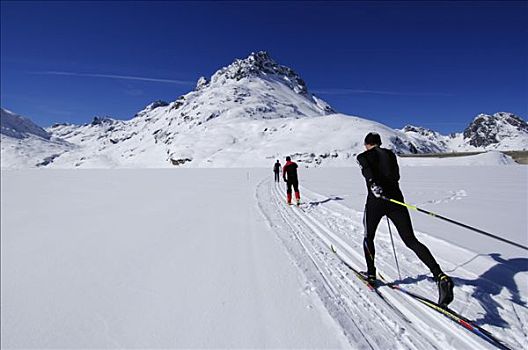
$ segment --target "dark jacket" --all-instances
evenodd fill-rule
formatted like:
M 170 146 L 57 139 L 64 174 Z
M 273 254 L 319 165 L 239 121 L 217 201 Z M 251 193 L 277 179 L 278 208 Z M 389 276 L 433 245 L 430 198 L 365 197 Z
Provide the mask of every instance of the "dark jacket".
M 275 173 L 279 173 L 281 169 L 281 164 L 279 163 L 275 163 L 274 166 L 274 171 Z
M 283 168 L 283 180 L 291 182 L 298 181 L 297 172 L 298 165 L 294 162 L 290 161 L 287 161 Z
M 386 197 L 398 200 L 403 200 L 403 196 L 399 187 L 398 182 L 400 178 L 399 169 L 396 156 L 392 151 L 384 148 L 375 147 L 358 155 L 357 160 L 361 168 L 362 173 L 366 180 L 368 191 L 368 199 L 374 199 L 375 197 L 370 190 L 370 186 L 374 183 L 382 188 L 383 192 Z

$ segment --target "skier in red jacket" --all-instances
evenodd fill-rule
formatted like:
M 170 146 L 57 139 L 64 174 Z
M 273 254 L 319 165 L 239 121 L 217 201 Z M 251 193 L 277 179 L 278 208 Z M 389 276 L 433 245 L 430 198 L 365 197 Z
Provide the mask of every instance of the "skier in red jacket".
M 296 201 L 298 206 L 300 203 L 300 193 L 298 187 L 298 181 L 297 170 L 298 166 L 294 161 L 293 163 L 288 155 L 286 158 L 286 163 L 283 168 L 283 178 L 287 185 L 287 203 L 291 205 L 292 193 L 292 185 L 295 192 Z

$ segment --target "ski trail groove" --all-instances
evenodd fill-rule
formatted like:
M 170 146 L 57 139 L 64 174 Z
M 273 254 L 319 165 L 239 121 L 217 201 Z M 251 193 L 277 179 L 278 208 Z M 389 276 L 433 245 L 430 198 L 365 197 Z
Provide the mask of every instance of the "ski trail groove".
M 287 205 L 280 187 L 265 179 L 257 187 L 257 197 L 261 211 L 276 231 L 290 253 L 295 250 L 291 248 L 291 237 L 297 242 L 301 249 L 292 255 L 298 267 L 305 267 L 303 271 L 315 285 L 317 291 L 325 306 L 351 341 L 357 341 L 358 336 L 363 338 L 362 348 L 384 348 L 419 349 L 424 347 L 442 349 L 447 347 L 468 348 L 489 348 L 489 344 L 474 336 L 451 321 L 429 309 L 420 303 L 387 287 L 382 290 L 383 295 L 403 313 L 412 323 L 405 322 L 404 318 L 385 304 L 375 293 L 371 293 L 366 286 L 349 271 L 329 249 L 330 244 L 335 245 L 345 261 L 356 268 L 363 265 L 363 255 L 361 245 L 347 244 L 354 241 L 350 231 L 358 238 L 363 224 L 356 213 L 357 220 L 351 219 L 350 210 L 340 210 L 341 204 L 330 201 L 325 203 L 315 202 L 306 209 Z M 302 187 L 303 198 L 307 201 L 318 195 Z M 298 261 L 304 259 L 310 261 L 312 272 L 308 271 L 306 264 Z M 286 239 L 285 234 L 289 234 L 290 242 Z M 279 219 L 280 224 L 272 219 Z
M 463 257 L 473 256 L 469 261 L 456 265 L 447 260 L 443 260 L 441 255 L 434 255 L 442 267 L 455 267 L 460 275 L 471 283 L 455 285 L 455 299 L 453 303 L 453 308 L 470 319 L 482 319 L 484 313 L 493 319 L 504 320 L 508 326 L 504 327 L 497 326 L 492 323 L 488 325 L 490 331 L 511 348 L 525 348 L 527 344 L 527 339 L 521 335 L 526 333 L 526 323 L 522 320 L 528 318 L 528 307 L 524 304 L 512 303 L 507 295 L 489 295 L 486 290 L 479 287 L 479 283 L 485 283 L 489 290 L 500 290 L 505 287 L 468 268 L 465 264 L 480 257 L 491 259 L 484 255 L 480 255 L 467 249 L 416 230 L 416 234 L 419 239 L 428 239 L 431 247 L 442 246 L 451 252 Z M 300 188 L 306 198 L 315 198 L 315 202 L 309 203 L 308 211 L 320 223 L 340 236 L 345 238 L 359 255 L 361 261 L 359 266 L 363 266 L 362 247 L 353 242 L 361 242 L 363 238 L 362 213 L 348 207 L 336 201 L 327 200 L 332 197 L 314 192 L 304 187 Z M 395 239 L 398 256 L 407 276 L 403 282 L 409 279 L 417 281 L 406 285 L 407 289 L 421 295 L 429 295 L 432 289 L 436 291 L 436 286 L 428 276 L 429 272 L 412 251 L 407 248 L 400 239 Z M 396 280 L 398 275 L 393 263 L 393 257 L 386 225 L 379 225 L 375 244 L 382 247 L 376 251 L 377 264 L 387 277 Z M 489 305 L 499 305 L 497 309 L 489 308 Z
M 293 234 L 293 236 L 303 249 L 303 253 L 309 256 L 310 261 L 315 268 L 317 275 L 321 277 L 323 281 L 324 294 L 321 289 L 316 287 L 316 291 L 330 313 L 340 325 L 351 344 L 365 348 L 375 349 L 376 342 L 366 333 L 362 329 L 351 315 L 357 315 L 357 311 L 349 310 L 346 304 L 346 300 L 334 285 L 329 280 L 327 275 L 331 271 L 324 272 L 322 267 L 313 256 L 315 252 L 313 246 L 306 244 L 302 232 L 303 227 L 294 222 L 286 219 L 287 215 L 285 211 L 279 208 L 278 212 L 283 221 L 290 229 Z M 345 312 L 340 312 L 343 308 Z M 308 246 L 312 247 L 310 250 Z
M 337 244 L 337 246 L 350 253 L 354 254 L 358 258 L 362 259 L 362 254 L 360 254 L 350 248 L 347 243 L 342 240 L 329 230 L 318 222 L 307 215 L 301 216 L 297 210 L 296 213 L 311 229 L 324 243 L 327 247 L 334 243 L 330 240 L 334 239 Z M 400 295 L 396 296 L 402 298 L 399 300 L 395 299 L 396 293 L 384 291 L 384 296 L 392 302 L 396 306 L 408 312 L 402 312 L 408 315 L 410 311 L 399 301 L 408 301 Z M 441 338 L 442 334 L 431 327 L 427 322 L 423 322 L 419 317 L 408 317 L 416 323 L 420 324 L 422 328 L 429 329 L 435 336 L 435 338 Z M 342 256 L 347 262 L 358 269 L 357 263 L 351 263 L 349 259 L 346 256 Z M 430 312 L 426 307 L 424 312 Z M 326 237 L 321 230 L 328 235 Z M 432 339 L 432 341 L 438 341 L 438 339 Z M 474 344 L 467 344 L 470 346 L 474 346 Z M 417 305 L 419 306 L 423 308 L 423 305 Z M 434 342 L 430 345 L 434 346 Z M 395 317 L 402 317 L 398 315 Z
M 361 323 L 360 325 L 364 333 L 376 335 L 376 348 L 394 348 L 394 344 L 393 339 L 389 341 L 385 335 L 381 336 L 376 330 L 377 322 L 372 322 L 371 316 L 367 319 L 363 316 L 365 312 L 365 308 L 371 309 L 373 314 L 377 315 L 376 319 L 381 319 L 381 322 L 389 324 L 389 327 L 393 329 L 393 337 L 399 341 L 406 336 L 403 328 L 399 327 L 395 321 L 393 316 L 388 316 L 381 314 L 388 311 L 379 311 L 368 296 L 369 291 L 362 282 L 356 283 L 352 291 L 349 285 L 352 284 L 351 278 L 342 270 L 342 266 L 328 266 L 328 257 L 323 257 L 323 262 L 325 262 L 326 270 L 329 276 L 326 280 L 331 280 L 341 292 L 341 305 L 345 310 L 345 316 L 354 315 Z M 283 218 L 290 222 L 292 226 L 297 225 L 302 231 L 306 231 L 306 227 L 302 227 L 302 222 L 285 219 L 291 215 L 291 209 L 279 204 L 281 201 L 276 201 L 277 207 L 282 214 Z M 407 340 L 407 344 L 398 346 L 398 348 L 407 349 L 418 349 L 420 344 L 413 344 Z M 329 255 L 326 249 L 317 248 L 311 241 L 310 246 L 320 255 Z M 361 301 L 361 306 L 356 302 L 351 301 Z M 344 317 L 343 312 L 337 316 Z M 309 244 L 304 244 L 305 248 Z M 337 275 L 335 271 L 338 271 Z

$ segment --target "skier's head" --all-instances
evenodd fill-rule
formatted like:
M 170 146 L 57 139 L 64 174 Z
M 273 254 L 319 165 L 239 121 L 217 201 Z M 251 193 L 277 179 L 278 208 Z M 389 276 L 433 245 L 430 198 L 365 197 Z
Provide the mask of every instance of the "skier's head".
M 374 132 L 369 132 L 366 136 L 364 142 L 364 144 L 367 149 L 369 149 L 375 146 L 379 146 L 382 144 L 380 135 L 378 133 Z
M 287 156 L 286 159 L 286 161 L 291 161 L 291 157 L 289 156 Z
M 279 160 L 276 160 L 276 163 L 279 163 Z

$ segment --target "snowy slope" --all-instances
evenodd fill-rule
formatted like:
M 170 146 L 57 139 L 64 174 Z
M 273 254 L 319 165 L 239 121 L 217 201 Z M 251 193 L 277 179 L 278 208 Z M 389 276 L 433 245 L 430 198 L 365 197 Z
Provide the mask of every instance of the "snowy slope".
M 5 348 L 321 348 L 366 349 L 493 349 L 490 345 L 448 319 L 383 286 L 380 291 L 403 313 L 396 313 L 350 273 L 325 244 L 331 240 L 351 265 L 364 269 L 362 219 L 366 188 L 358 168 L 300 169 L 301 193 L 305 206 L 301 209 L 284 205 L 284 185 L 274 186 L 270 169 L 181 169 L 170 171 L 160 169 L 90 170 L 3 170 L 1 201 L 1 346 Z M 526 252 L 422 214 L 411 213 L 418 237 L 427 245 L 456 283 L 454 308 L 515 349 L 526 349 L 528 329 L 528 273 Z M 527 167 L 440 167 L 402 167 L 402 187 L 409 202 L 526 245 Z M 414 254 L 395 235 L 395 245 L 403 277 L 402 286 L 435 299 L 436 286 Z M 399 280 L 386 223 L 381 223 L 376 239 L 378 269 L 391 280 Z
M 323 165 L 337 166 L 355 164 L 355 154 L 364 150 L 363 139 L 367 132 L 375 131 L 381 134 L 386 146 L 401 152 L 409 153 L 410 148 L 405 141 L 405 135 L 382 124 L 355 117 L 337 114 L 305 118 L 274 118 L 267 120 L 258 120 L 234 118 L 228 122 L 220 118 L 211 120 L 182 131 L 168 132 L 160 126 L 155 126 L 152 135 L 141 137 L 136 134 L 124 134 L 118 127 L 124 125 L 119 122 L 110 123 L 106 126 L 84 126 L 70 133 L 55 133 L 73 142 L 87 143 L 87 136 L 97 141 L 101 135 L 97 131 L 108 127 L 113 128 L 112 146 L 105 147 L 106 141 L 82 155 L 83 160 L 77 160 L 74 154 L 67 155 L 56 161 L 53 165 L 68 167 L 72 161 L 84 167 L 99 167 L 103 165 L 101 158 L 112 159 L 115 166 L 122 167 L 132 166 L 143 167 L 167 167 L 173 164 L 194 167 L 245 167 L 249 166 L 266 167 L 276 158 L 283 159 L 285 155 L 291 155 L 299 162 L 306 166 Z M 164 111 L 160 109 L 155 117 L 163 120 L 162 115 Z M 433 145 L 421 144 L 434 150 Z
M 0 107 L 0 129 L 1 164 L 2 168 L 26 168 L 46 166 L 53 162 L 53 160 L 66 152 L 74 150 L 75 146 L 53 136 L 27 118 L 23 117 Z
M 402 130 L 409 139 L 413 140 L 412 144 L 417 146 L 413 149 L 412 148 L 412 153 L 443 153 L 448 152 L 451 148 L 451 137 L 442 135 L 435 131 L 422 127 L 415 126 L 411 125 L 406 125 Z M 425 149 L 425 150 L 420 147 L 424 141 L 437 146 L 431 149 Z
M 50 139 L 50 134 L 40 127 L 35 124 L 29 119 L 16 114 L 6 109 L 0 108 L 0 133 L 7 136 L 20 139 L 27 138 L 31 136 L 36 136 L 48 140 Z

